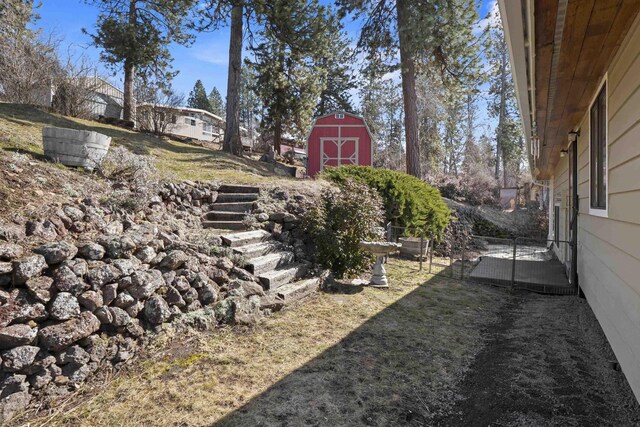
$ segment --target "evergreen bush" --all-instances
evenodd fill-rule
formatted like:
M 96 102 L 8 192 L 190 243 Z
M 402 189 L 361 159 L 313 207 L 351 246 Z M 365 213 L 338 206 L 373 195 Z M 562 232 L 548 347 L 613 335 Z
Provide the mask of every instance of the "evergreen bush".
M 395 226 L 406 227 L 407 231 L 406 235 L 413 235 L 417 236 L 423 231 L 437 239 L 441 238 L 451 218 L 451 214 L 443 200 L 438 190 L 417 178 L 404 173 L 383 169 L 379 169 L 366 166 L 343 166 L 329 169 L 322 173 L 324 178 L 337 183 L 342 183 L 351 178 L 367 184 L 370 188 L 375 188 L 382 198 L 386 214 L 387 221 L 391 221 Z
M 380 197 L 376 191 L 364 184 L 346 178 L 338 188 L 332 187 L 323 191 L 319 202 L 309 203 L 302 218 L 301 224 L 315 250 L 316 261 L 322 266 L 331 270 L 337 278 L 357 275 L 370 267 L 374 259 L 370 253 L 360 248 L 359 243 L 363 241 L 380 241 L 384 236 L 384 230 L 381 226 L 384 220 L 384 213 Z

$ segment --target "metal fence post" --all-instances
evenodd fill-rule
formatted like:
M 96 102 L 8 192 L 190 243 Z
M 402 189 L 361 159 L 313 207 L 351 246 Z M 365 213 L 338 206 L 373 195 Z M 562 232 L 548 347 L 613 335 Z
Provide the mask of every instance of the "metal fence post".
M 423 257 L 424 237 L 424 231 L 421 232 L 420 240 L 420 244 L 419 263 L 419 271 L 422 271 L 423 265 Z
M 513 241 L 513 253 L 512 270 L 511 285 L 512 289 L 514 288 L 515 284 L 516 262 L 517 252 L 517 239 L 516 237 Z
M 461 270 L 460 279 L 463 280 L 464 278 L 464 268 L 465 262 L 464 264 L 465 259 L 466 245 L 467 247 L 466 241 L 463 241 L 462 247 L 461 266 Z

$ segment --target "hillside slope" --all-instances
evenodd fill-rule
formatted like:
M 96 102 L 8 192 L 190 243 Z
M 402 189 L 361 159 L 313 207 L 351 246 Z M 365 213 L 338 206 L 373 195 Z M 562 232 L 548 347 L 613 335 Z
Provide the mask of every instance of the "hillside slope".
M 0 148 L 6 151 L 16 151 L 28 153 L 39 159 L 43 159 L 42 142 L 42 128 L 50 126 L 95 131 L 112 137 L 112 145 L 121 145 L 137 154 L 151 155 L 156 159 L 158 168 L 166 175 L 174 174 L 178 179 L 201 180 L 233 180 L 234 182 L 250 184 L 286 180 L 273 165 L 250 158 L 240 158 L 223 152 L 172 140 L 157 138 L 151 135 L 93 121 L 78 119 L 55 114 L 30 106 L 14 104 L 0 103 Z

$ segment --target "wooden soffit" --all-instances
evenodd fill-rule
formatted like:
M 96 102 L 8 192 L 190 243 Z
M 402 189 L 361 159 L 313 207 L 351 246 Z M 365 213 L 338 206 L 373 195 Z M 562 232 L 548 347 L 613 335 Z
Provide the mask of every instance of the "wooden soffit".
M 535 0 L 534 8 L 535 36 L 535 58 L 536 112 L 535 117 L 541 148 L 537 166 L 539 170 L 538 179 L 547 179 L 551 177 L 561 151 L 567 144 L 568 133 L 579 125 L 597 88 L 640 9 L 640 0 L 567 0 L 563 24 L 562 25 L 563 0 Z M 561 28 L 562 34 L 555 60 L 556 66 L 552 66 L 557 27 Z

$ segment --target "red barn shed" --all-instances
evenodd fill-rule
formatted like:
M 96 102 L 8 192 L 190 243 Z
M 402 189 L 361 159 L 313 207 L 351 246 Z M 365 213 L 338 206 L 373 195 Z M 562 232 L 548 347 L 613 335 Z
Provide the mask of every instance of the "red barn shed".
M 371 134 L 363 118 L 346 112 L 334 112 L 315 119 L 307 140 L 307 174 L 313 178 L 327 166 L 356 165 L 371 166 L 373 157 L 373 142 Z

